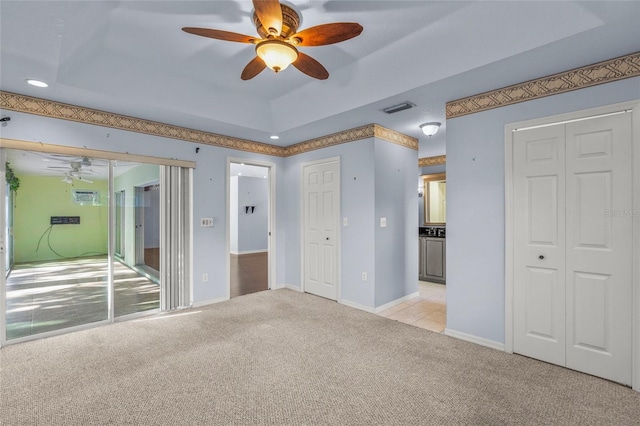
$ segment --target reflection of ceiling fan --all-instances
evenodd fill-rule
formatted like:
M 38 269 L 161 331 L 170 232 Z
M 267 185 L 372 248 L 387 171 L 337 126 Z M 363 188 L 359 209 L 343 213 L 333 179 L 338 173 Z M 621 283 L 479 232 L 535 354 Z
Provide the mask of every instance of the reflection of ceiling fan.
M 363 28 L 359 23 L 332 23 L 319 25 L 297 32 L 300 21 L 298 13 L 292 8 L 284 4 L 280 4 L 278 0 L 253 0 L 254 9 L 253 20 L 260 38 L 245 35 L 221 30 L 189 27 L 181 28 L 186 32 L 197 35 L 221 40 L 254 44 L 257 56 L 247 64 L 241 75 L 242 80 L 248 80 L 259 74 L 266 66 L 277 73 L 285 69 L 288 65 L 292 64 L 302 72 L 316 79 L 327 79 L 329 75 L 328 71 L 319 62 L 307 55 L 298 51 L 297 46 L 321 46 L 341 42 L 356 37 L 362 32 Z
M 77 180 L 92 184 L 93 182 L 83 177 L 82 174 L 97 174 L 88 167 L 97 166 L 101 166 L 100 164 L 93 162 L 90 158 L 85 156 L 78 158 L 54 154 L 48 158 L 68 163 L 68 165 L 62 166 L 49 166 L 46 168 L 55 171 L 62 171 L 64 176 L 61 182 L 72 184 L 73 180 Z
M 70 184 L 72 184 L 74 179 L 77 180 L 91 184 L 94 182 L 92 181 L 82 177 L 79 171 L 78 172 L 74 171 L 72 171 L 66 173 L 64 178 L 60 181 Z

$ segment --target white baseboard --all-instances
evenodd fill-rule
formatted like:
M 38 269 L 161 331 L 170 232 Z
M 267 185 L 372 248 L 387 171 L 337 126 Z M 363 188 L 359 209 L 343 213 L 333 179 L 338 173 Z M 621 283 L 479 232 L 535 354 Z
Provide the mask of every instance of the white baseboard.
M 341 299 L 340 298 L 339 303 L 344 305 L 350 307 L 361 310 L 371 313 L 375 313 L 375 309 L 355 302 L 349 301 L 345 299 Z
M 505 351 L 505 347 L 504 343 L 499 342 L 483 338 L 447 328 L 443 331 L 445 335 L 465 341 L 483 346 L 501 351 Z
M 230 297 L 226 296 L 222 297 L 195 302 L 192 305 L 193 308 L 196 308 L 205 306 L 230 300 Z
M 373 313 L 379 313 L 392 307 L 419 296 L 420 295 L 419 291 L 418 291 L 402 297 L 387 303 L 383 305 L 379 306 L 374 309 Z
M 269 251 L 266 249 L 262 250 L 257 250 L 239 251 L 230 251 L 231 254 L 238 255 L 248 254 L 261 253 L 265 253 Z
M 282 283 L 278 284 L 275 284 L 272 288 L 271 286 L 271 290 L 274 290 L 286 288 L 286 285 Z
M 283 286 L 288 289 L 293 290 L 298 292 L 302 292 L 302 291 L 301 287 L 300 287 L 285 283 Z

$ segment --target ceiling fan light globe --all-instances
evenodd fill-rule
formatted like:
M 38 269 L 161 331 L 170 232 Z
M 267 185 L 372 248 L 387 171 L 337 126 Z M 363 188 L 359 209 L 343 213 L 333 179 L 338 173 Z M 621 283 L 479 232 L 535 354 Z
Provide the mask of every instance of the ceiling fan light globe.
M 256 54 L 263 60 L 267 67 L 268 67 L 277 73 L 287 68 L 292 63 L 298 59 L 298 52 L 296 48 L 285 42 L 278 40 L 269 40 L 259 43 L 256 47 Z

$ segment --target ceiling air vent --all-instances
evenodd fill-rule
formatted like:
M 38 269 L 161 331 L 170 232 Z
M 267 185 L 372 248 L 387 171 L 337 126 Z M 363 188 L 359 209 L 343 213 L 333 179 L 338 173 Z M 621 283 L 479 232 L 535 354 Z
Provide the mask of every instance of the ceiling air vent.
M 415 107 L 416 105 L 408 101 L 403 103 L 389 107 L 383 109 L 382 111 L 388 114 L 391 114 Z

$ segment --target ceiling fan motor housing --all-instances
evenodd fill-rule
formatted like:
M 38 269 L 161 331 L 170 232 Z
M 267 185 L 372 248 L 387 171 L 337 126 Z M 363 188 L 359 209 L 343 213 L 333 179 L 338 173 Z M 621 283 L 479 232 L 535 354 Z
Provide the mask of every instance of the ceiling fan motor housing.
M 284 4 L 280 4 L 282 12 L 282 21 L 281 38 L 286 39 L 297 32 L 300 22 L 299 14 L 292 8 Z M 272 36 L 268 30 L 264 28 L 254 11 L 253 17 L 253 21 L 258 33 L 261 37 L 266 39 Z

